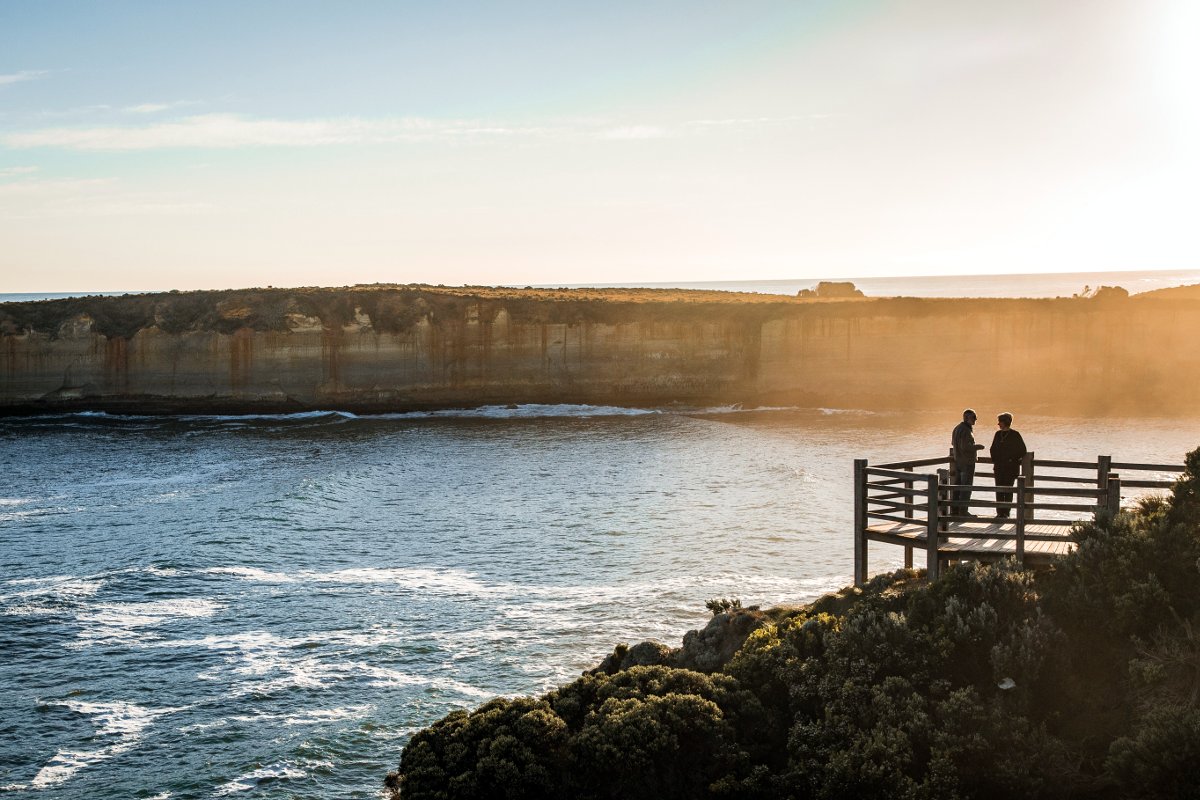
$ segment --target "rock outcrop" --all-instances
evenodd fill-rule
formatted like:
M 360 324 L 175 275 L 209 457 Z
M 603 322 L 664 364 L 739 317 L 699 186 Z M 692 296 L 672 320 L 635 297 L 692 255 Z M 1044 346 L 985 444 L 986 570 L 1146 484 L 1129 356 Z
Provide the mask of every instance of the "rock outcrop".
M 756 609 L 739 609 L 716 613 L 703 629 L 689 631 L 684 635 L 681 648 L 670 648 L 658 642 L 646 641 L 633 646 L 619 645 L 590 674 L 612 674 L 638 666 L 668 666 L 708 673 L 716 672 L 730 660 L 753 631 L 767 619 L 767 613 Z
M 865 297 L 864 293 L 851 282 L 842 282 L 820 281 L 814 289 L 801 289 L 796 296 L 803 299 L 852 299 Z

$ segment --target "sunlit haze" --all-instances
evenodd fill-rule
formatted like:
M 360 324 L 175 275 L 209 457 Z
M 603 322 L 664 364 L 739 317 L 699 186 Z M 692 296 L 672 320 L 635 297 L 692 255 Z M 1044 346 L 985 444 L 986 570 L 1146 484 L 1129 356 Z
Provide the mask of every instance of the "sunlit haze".
M 952 0 L 604 3 L 322 2 L 50 2 L 0 4 L 0 292 L 334 285 L 375 282 L 547 284 L 1186 269 L 1200 267 L 1200 241 L 1193 217 L 1200 169 L 1200 121 L 1194 81 L 1200 73 L 1200 7 L 1193 0 L 967 3 Z

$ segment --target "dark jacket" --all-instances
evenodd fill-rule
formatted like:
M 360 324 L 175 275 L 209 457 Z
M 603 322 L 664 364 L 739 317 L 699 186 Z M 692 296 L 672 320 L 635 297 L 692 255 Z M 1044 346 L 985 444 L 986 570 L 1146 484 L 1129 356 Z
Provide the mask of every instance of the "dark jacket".
M 964 420 L 955 427 L 952 434 L 952 444 L 955 454 L 955 463 L 957 467 L 964 467 L 976 463 L 976 451 L 982 449 L 982 445 L 976 445 L 972 432 L 972 426 Z
M 1019 474 L 1022 460 L 1027 451 L 1026 446 L 1020 433 L 1014 429 L 998 430 L 995 434 L 989 451 L 993 461 L 995 475 L 1001 479 L 1013 479 Z

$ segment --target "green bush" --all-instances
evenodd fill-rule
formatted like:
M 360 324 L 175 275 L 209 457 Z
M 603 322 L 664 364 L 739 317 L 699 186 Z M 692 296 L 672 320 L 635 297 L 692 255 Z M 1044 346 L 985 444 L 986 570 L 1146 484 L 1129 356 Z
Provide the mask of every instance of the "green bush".
M 753 764 L 754 738 L 765 717 L 758 699 L 730 677 L 662 667 L 636 667 L 611 675 L 588 675 L 540 699 L 494 700 L 472 713 L 456 712 L 416 735 L 403 752 L 399 773 L 389 777 L 388 787 L 408 798 L 548 798 L 552 797 L 692 798 L 710 795 L 710 783 L 736 776 Z
M 1140 719 L 1130 736 L 1118 739 L 1113 745 L 1107 766 L 1120 784 L 1125 797 L 1172 799 L 1200 799 L 1200 783 L 1197 779 L 1197 770 L 1200 763 L 1200 708 L 1159 705 Z
M 739 598 L 714 598 L 706 601 L 706 607 L 714 616 L 721 613 L 725 613 L 742 608 L 742 604 Z

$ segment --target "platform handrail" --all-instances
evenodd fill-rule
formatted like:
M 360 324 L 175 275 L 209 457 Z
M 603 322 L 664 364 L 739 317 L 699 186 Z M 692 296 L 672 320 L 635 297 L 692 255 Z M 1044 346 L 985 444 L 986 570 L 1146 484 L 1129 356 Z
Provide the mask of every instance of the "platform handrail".
M 1166 489 L 1174 485 L 1175 479 L 1124 478 L 1119 471 L 1182 474 L 1184 466 L 1113 461 L 1109 455 L 1090 460 L 1038 459 L 1033 452 L 1026 454 L 1014 485 L 950 483 L 952 456 L 893 462 L 873 467 L 864 459 L 855 459 L 855 583 L 861 585 L 867 578 L 868 541 L 872 540 L 905 546 L 905 567 L 911 567 L 914 546 L 925 546 L 927 573 L 934 578 L 961 545 L 950 546 L 950 539 L 1015 543 L 1007 552 L 1023 564 L 1030 555 L 1027 543 L 1059 543 L 1057 550 L 1035 547 L 1035 556 L 1044 561 L 1051 554 L 1064 552 L 1063 544 L 1072 542 L 1070 527 L 1102 514 L 1113 515 L 1120 513 L 1123 488 Z M 997 510 L 994 515 L 954 514 L 960 506 Z M 1083 475 L 1039 474 L 1038 468 L 1086 471 Z M 969 551 L 979 557 L 995 549 L 982 544 Z M 977 478 L 994 478 L 994 472 L 975 472 Z M 991 459 L 981 457 L 977 463 L 991 463 Z M 889 523 L 872 530 L 872 523 Z M 924 467 L 937 467 L 928 471 L 917 471 Z M 1062 528 L 1062 533 L 1047 529 Z

